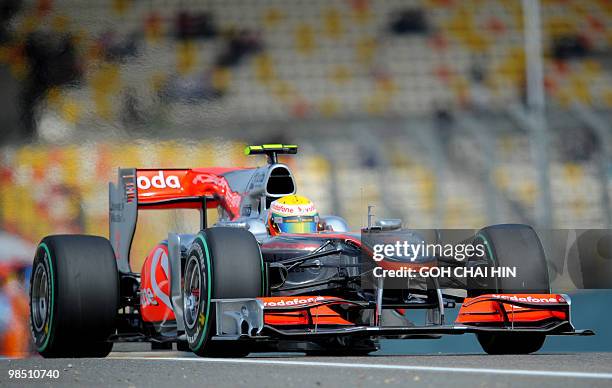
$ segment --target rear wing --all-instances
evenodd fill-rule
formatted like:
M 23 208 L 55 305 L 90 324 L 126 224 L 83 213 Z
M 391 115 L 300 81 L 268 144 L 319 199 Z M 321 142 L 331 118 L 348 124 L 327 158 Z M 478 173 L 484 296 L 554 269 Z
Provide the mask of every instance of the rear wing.
M 240 195 L 232 191 L 221 174 L 234 169 L 151 169 L 119 168 L 117 183 L 109 182 L 109 237 L 115 253 L 119 271 L 126 273 L 131 271 L 129 263 L 129 254 L 136 228 L 139 209 L 199 209 L 201 215 L 200 228 L 206 228 L 207 224 L 205 209 L 216 208 L 221 200 L 229 212 L 236 212 L 240 204 Z
M 118 183 L 109 182 L 109 239 L 113 248 L 117 262 L 118 270 L 123 273 L 131 272 L 128 259 L 130 250 L 136 227 L 138 210 L 138 203 L 136 183 L 136 168 L 119 169 L 118 175 L 119 175 Z
M 126 273 L 131 271 L 129 263 L 129 254 L 137 224 L 138 210 L 155 209 L 199 209 L 201 216 L 200 229 L 207 228 L 206 209 L 222 207 L 230 219 L 235 219 L 241 215 L 256 215 L 260 210 L 258 206 L 268 200 L 296 193 L 295 181 L 287 166 L 277 163 L 277 154 L 296 154 L 297 145 L 267 144 L 248 146 L 245 150 L 246 155 L 266 154 L 268 158 L 268 165 L 257 168 L 225 168 L 221 167 L 182 169 L 151 169 L 119 168 L 117 183 L 109 182 L 109 238 L 114 249 L 119 271 Z

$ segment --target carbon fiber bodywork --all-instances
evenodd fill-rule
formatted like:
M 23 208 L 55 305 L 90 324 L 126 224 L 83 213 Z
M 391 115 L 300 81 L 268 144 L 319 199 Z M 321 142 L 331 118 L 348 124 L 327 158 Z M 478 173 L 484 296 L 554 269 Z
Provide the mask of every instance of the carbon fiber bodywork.
M 186 257 L 196 234 L 169 234 L 167 241 L 167 300 L 175 321 L 161 326 L 155 322 L 143 322 L 139 310 L 140 279 L 129 268 L 129 251 L 136 225 L 138 208 L 196 208 L 201 210 L 201 229 L 208 228 L 205 209 L 218 208 L 220 218 L 213 227 L 230 227 L 249 230 L 259 243 L 266 280 L 265 295 L 257 299 L 215 299 L 216 316 L 214 341 L 239 341 L 255 345 L 250 349 L 293 350 L 312 352 L 333 349 L 337 351 L 360 350 L 366 353 L 377 349 L 376 338 L 435 338 L 445 334 L 484 333 L 530 333 L 540 335 L 592 335 L 591 331 L 574 329 L 571 323 L 569 298 L 558 306 L 530 304 L 493 297 L 471 300 L 472 308 L 464 311 L 464 322 L 445 323 L 445 310 L 463 302 L 467 294 L 449 293 L 434 279 L 420 284 L 416 287 L 386 288 L 384 280 L 378 279 L 367 285 L 363 283 L 363 274 L 371 271 L 374 262 L 365 258 L 360 234 L 350 233 L 345 220 L 335 216 L 321 217 L 321 232 L 312 234 L 271 236 L 266 225 L 268 207 L 274 199 L 297 192 L 295 180 L 288 166 L 277 162 L 275 151 L 261 150 L 268 155 L 269 164 L 258 168 L 226 169 L 221 168 L 180 170 L 162 170 L 158 176 L 147 170 L 147 190 L 155 179 L 167 176 L 182 187 L 180 191 L 169 190 L 157 198 L 155 194 L 138 187 L 139 169 L 119 169 L 119 183 L 110 185 L 110 237 L 119 265 L 120 275 L 127 291 L 122 292 L 122 309 L 118 331 L 111 341 L 181 342 L 186 340 L 183 318 L 183 298 L 181 286 Z M 409 320 L 411 310 L 426 310 L 424 325 L 416 326 Z M 393 231 L 402 222 L 398 220 L 389 220 L 367 230 Z M 302 305 L 302 298 L 323 298 L 327 302 Z M 541 311 L 550 312 L 550 317 L 526 319 L 520 317 L 537 316 Z M 515 314 L 515 309 L 526 309 Z

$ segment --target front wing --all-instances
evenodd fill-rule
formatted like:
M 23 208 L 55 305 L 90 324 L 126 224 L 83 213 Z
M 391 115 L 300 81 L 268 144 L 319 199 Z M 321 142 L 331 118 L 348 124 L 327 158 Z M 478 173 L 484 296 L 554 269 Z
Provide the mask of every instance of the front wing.
M 324 296 L 276 297 L 250 299 L 213 299 L 217 313 L 216 332 L 212 340 L 264 340 L 268 339 L 309 340 L 326 337 L 351 336 L 357 337 L 402 338 L 434 338 L 441 335 L 452 335 L 485 332 L 512 333 L 540 333 L 546 335 L 594 335 L 592 330 L 576 330 L 571 322 L 571 301 L 567 295 L 553 294 L 491 294 L 465 299 L 460 309 L 457 320 L 451 325 L 401 326 L 384 326 L 351 322 L 349 311 L 375 309 L 371 302 L 351 301 L 336 297 Z

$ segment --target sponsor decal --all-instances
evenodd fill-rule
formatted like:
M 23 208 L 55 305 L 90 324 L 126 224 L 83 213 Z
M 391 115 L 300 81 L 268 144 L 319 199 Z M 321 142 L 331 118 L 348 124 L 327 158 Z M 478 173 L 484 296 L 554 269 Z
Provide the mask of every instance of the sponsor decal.
M 219 196 L 225 198 L 221 202 L 221 204 L 227 211 L 231 213 L 232 218 L 239 215 L 239 209 L 242 198 L 240 194 L 232 191 L 226 179 L 222 176 L 218 176 L 211 173 L 200 173 L 191 180 L 192 185 L 196 186 L 196 190 L 210 191 Z
M 150 269 L 150 276 L 151 288 L 152 288 L 154 297 L 165 305 L 171 310 L 173 310 L 169 295 L 168 295 L 162 291 L 157 278 L 157 270 L 159 266 L 163 272 L 164 280 L 170 279 L 169 262 L 167 252 L 167 248 L 163 247 L 158 247 L 155 251 L 152 257 Z
M 181 185 L 179 177 L 175 175 L 170 175 L 166 176 L 163 171 L 159 170 L 156 175 L 155 173 L 151 178 L 145 175 L 138 175 L 137 180 L 137 185 L 139 189 L 144 190 L 148 190 L 152 188 L 159 189 L 171 188 L 176 189 L 180 189 Z
M 205 174 L 198 174 L 197 176 L 193 178 L 192 183 L 193 185 L 209 183 L 210 182 L 210 178 Z
M 493 294 L 492 297 L 498 299 L 506 300 L 510 301 L 530 303 L 555 303 L 564 302 L 564 300 L 560 301 L 556 297 L 552 296 L 548 297 L 544 296 L 540 297 L 525 296 L 509 295 L 505 295 Z
M 301 305 L 314 304 L 325 300 L 325 297 L 321 296 L 317 296 L 315 297 L 310 297 L 306 298 L 302 297 L 302 298 L 298 297 L 291 299 L 277 299 L 273 301 L 263 301 L 264 307 L 276 307 Z
M 141 307 L 144 307 L 152 305 L 157 307 L 158 303 L 153 292 L 150 288 L 143 288 L 140 294 L 140 299 Z
M 270 210 L 275 213 L 279 213 L 283 215 L 292 215 L 296 214 L 301 215 L 311 215 L 317 212 L 313 203 L 310 203 L 302 205 L 287 205 L 280 203 L 272 203 Z

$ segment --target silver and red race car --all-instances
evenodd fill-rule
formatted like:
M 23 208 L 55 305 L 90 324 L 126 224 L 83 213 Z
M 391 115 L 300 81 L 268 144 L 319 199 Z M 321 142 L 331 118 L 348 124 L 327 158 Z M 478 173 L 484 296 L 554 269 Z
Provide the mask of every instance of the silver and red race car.
M 294 351 L 321 355 L 366 354 L 378 350 L 380 338 L 437 338 L 446 334 L 475 333 L 486 353 L 532 353 L 541 348 L 547 335 L 593 335 L 591 330 L 575 330 L 570 320 L 570 300 L 567 295 L 551 294 L 546 262 L 537 234 L 527 225 L 500 225 L 486 227 L 463 239 L 486 247 L 482 253 L 459 260 L 442 254 L 414 257 L 407 261 L 391 255 L 373 261 L 374 242 L 402 237 L 441 243 L 445 238 L 441 233 L 405 230 L 397 220 L 379 220 L 353 234 L 342 217 L 321 216 L 316 233 L 270 234 L 268 215 L 270 204 L 279 198 L 296 193 L 296 183 L 288 166 L 278 162 L 278 154 L 296 154 L 296 145 L 277 144 L 246 147 L 247 155 L 267 155 L 267 164 L 259 168 L 119 169 L 118 183 L 109 183 L 109 238 L 81 235 L 54 235 L 43 238 L 34 258 L 30 300 L 31 329 L 38 352 L 45 357 L 105 357 L 115 342 L 151 342 L 154 347 L 166 347 L 176 343 L 179 350 L 189 350 L 201 356 L 243 356 L 256 351 Z M 139 212 L 150 209 L 200 209 L 200 229 L 192 234 L 173 233 L 151 249 L 139 274 L 132 271 L 129 257 Z M 518 268 L 518 276 L 499 278 L 485 276 L 477 280 L 439 279 L 386 279 L 372 275 L 381 270 L 434 268 L 458 269 Z M 219 219 L 214 225 L 208 226 L 206 209 L 218 209 Z M 460 306 L 456 321 L 447 323 L 447 310 Z M 418 325 L 416 315 L 424 317 Z

